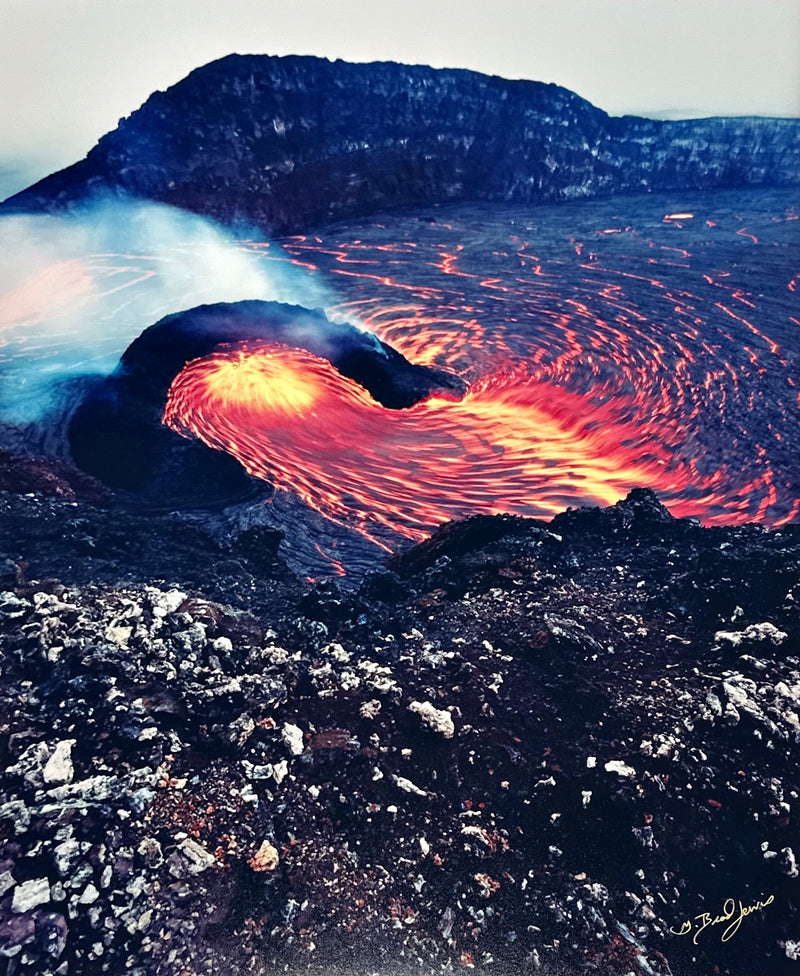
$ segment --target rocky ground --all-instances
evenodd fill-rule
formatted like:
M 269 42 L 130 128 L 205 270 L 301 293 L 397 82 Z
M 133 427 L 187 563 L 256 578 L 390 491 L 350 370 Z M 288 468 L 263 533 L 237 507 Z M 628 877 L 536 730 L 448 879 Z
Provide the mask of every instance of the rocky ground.
M 294 578 L 277 555 L 277 535 L 258 527 L 225 538 L 182 516 L 122 511 L 114 499 L 68 468 L 6 458 L 0 500 L 0 972 L 45 974 L 360 973 L 587 973 L 648 975 L 794 973 L 800 954 L 797 806 L 800 787 L 800 527 L 708 529 L 670 516 L 651 492 L 637 490 L 612 509 L 569 511 L 549 522 L 487 516 L 449 525 L 351 590 Z

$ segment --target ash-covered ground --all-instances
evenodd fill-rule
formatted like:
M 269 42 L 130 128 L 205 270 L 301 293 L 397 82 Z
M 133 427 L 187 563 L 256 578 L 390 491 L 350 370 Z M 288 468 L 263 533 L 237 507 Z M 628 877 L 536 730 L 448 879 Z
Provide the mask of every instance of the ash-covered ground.
M 638 489 L 612 508 L 567 511 L 549 522 L 485 515 L 447 526 L 350 590 L 298 580 L 278 556 L 278 535 L 260 526 L 221 534 L 186 516 L 132 512 L 69 465 L 4 457 L 0 515 L 0 696 L 0 972 L 50 974 L 363 973 L 721 974 L 792 973 L 800 956 L 797 807 L 800 736 L 800 526 L 703 528 L 694 520 L 672 518 L 651 492 Z

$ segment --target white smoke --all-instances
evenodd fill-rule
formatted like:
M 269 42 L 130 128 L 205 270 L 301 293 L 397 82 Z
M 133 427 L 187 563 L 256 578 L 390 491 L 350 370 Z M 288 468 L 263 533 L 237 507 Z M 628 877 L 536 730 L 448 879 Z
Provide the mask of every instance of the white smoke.
M 258 248 L 239 240 L 209 220 L 162 204 L 103 200 L 72 216 L 18 215 L 0 218 L 0 419 L 15 424 L 39 419 L 51 406 L 53 393 L 64 380 L 77 375 L 104 374 L 113 369 L 126 348 L 142 331 L 166 315 L 204 304 L 255 299 L 279 301 L 313 308 L 334 306 L 338 299 L 322 281 L 294 264 L 280 248 L 255 235 Z

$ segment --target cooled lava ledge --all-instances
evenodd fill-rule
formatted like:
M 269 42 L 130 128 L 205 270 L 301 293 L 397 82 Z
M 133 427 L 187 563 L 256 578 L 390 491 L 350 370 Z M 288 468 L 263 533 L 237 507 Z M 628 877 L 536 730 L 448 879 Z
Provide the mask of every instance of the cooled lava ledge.
M 255 539 L 215 541 L 179 516 L 138 517 L 29 491 L 41 474 L 24 463 L 18 471 L 20 491 L 0 494 L 0 538 L 16 540 L 0 556 L 3 748 L 0 787 L 0 953 L 14 960 L 15 972 L 47 976 L 130 971 L 146 976 L 218 972 L 435 973 L 464 969 L 503 975 L 573 973 L 705 976 L 716 967 L 732 976 L 793 973 L 798 950 L 796 809 L 800 783 L 799 526 L 769 532 L 755 526 L 709 529 L 670 516 L 650 491 L 638 490 L 613 508 L 566 512 L 550 522 L 483 515 L 451 525 L 346 596 L 331 584 L 305 588 Z M 754 909 L 725 943 L 720 924 L 693 939 L 679 933 L 702 912 L 720 913 L 727 898 Z
M 275 302 L 244 301 L 204 306 L 171 315 L 146 330 L 126 349 L 115 372 L 97 383 L 77 407 L 69 425 L 69 443 L 73 459 L 84 470 L 112 486 L 139 491 L 154 497 L 167 493 L 178 502 L 191 501 L 199 492 L 224 498 L 243 490 L 250 480 L 233 458 L 178 436 L 161 424 L 170 384 L 186 364 L 228 344 L 267 341 L 300 348 L 327 360 L 343 375 L 363 386 L 378 402 L 391 409 L 403 409 L 435 392 L 459 396 L 466 386 L 457 376 L 438 369 L 412 364 L 394 349 L 353 325 L 329 321 L 323 312 Z

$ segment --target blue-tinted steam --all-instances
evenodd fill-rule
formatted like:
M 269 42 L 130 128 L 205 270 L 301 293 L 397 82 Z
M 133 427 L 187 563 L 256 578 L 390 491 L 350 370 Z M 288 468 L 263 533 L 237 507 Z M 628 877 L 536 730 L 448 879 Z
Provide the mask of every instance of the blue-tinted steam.
M 37 421 L 52 409 L 65 380 L 82 375 L 105 374 L 114 368 L 124 350 L 144 329 L 166 315 L 203 304 L 248 299 L 274 300 L 313 307 L 332 306 L 337 300 L 324 284 L 293 264 L 275 244 L 251 250 L 210 221 L 164 205 L 135 202 L 104 201 L 71 216 L 29 215 L 0 218 L 0 420 L 14 424 Z

